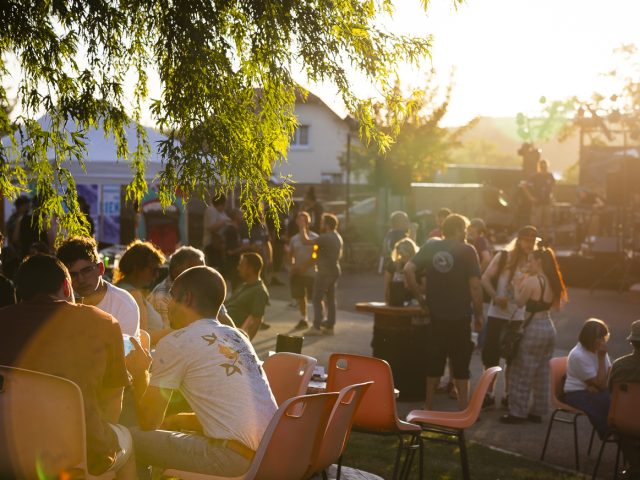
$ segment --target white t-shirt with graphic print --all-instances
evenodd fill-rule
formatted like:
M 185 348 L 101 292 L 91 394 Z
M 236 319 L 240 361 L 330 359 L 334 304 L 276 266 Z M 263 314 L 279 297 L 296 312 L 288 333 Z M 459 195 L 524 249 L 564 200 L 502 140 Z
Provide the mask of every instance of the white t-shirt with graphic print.
M 153 359 L 150 384 L 160 388 L 179 390 L 192 408 L 202 425 L 205 436 L 218 439 L 231 439 L 239 441 L 251 449 L 256 450 L 269 423 L 278 408 L 253 346 L 247 338 L 236 330 L 213 319 L 201 319 L 165 337 L 158 342 Z

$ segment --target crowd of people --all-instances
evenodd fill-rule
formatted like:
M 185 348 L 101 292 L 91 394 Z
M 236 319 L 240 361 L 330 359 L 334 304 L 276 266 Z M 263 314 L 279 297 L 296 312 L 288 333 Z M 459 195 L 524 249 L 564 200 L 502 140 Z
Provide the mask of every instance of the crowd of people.
M 170 255 L 166 277 L 158 281 L 166 256 L 150 242 L 136 240 L 127 247 L 112 272 L 108 272 L 92 237 L 70 237 L 46 253 L 30 247 L 12 275 L 13 281 L 0 282 L 0 364 L 46 372 L 73 380 L 82 389 L 85 405 L 89 467 L 91 474 L 115 471 L 118 478 L 149 478 L 149 465 L 233 477 L 247 470 L 264 430 L 277 407 L 251 341 L 263 323 L 269 295 L 265 272 L 273 257 L 267 230 L 246 241 L 241 211 L 227 208 L 225 198 L 218 198 L 205 214 L 204 250 L 184 245 Z M 569 299 L 553 249 L 541 242 L 538 228 L 528 225 L 519 229 L 511 243 L 494 253 L 484 223 L 441 208 L 436 225 L 420 248 L 407 213 L 393 212 L 382 249 L 386 303 L 399 306 L 415 301 L 429 314 L 430 331 L 425 349 L 427 366 L 426 409 L 431 409 L 443 375 L 448 372 L 460 410 L 468 403 L 472 349 L 480 348 L 485 369 L 507 360 L 503 424 L 540 423 L 549 409 L 549 361 L 553 355 L 556 334 L 551 315 Z M 336 216 L 322 212 L 314 197 L 296 213 L 287 248 L 291 291 L 301 317 L 295 328 L 307 335 L 332 335 L 336 322 L 336 292 L 343 246 Z M 602 439 L 606 435 L 611 382 L 640 382 L 640 321 L 634 323 L 629 339 L 636 353 L 612 363 L 607 354 L 608 326 L 599 319 L 586 320 L 576 346 L 569 354 L 563 401 L 585 412 Z M 482 407 L 495 406 L 497 396 L 492 385 Z M 637 444 L 629 440 L 622 447 L 637 453 Z M 144 347 L 146 334 L 153 353 Z M 16 238 L 15 230 L 10 230 L 8 239 Z

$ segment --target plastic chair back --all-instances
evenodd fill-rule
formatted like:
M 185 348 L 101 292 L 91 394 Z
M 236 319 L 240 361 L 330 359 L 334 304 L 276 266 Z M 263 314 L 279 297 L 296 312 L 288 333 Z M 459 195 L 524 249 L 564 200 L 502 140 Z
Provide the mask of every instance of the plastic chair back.
M 345 387 L 360 383 L 373 381 L 374 382 L 364 395 L 359 407 L 356 411 L 354 418 L 353 425 L 362 429 L 380 432 L 397 431 L 397 413 L 392 373 L 389 365 L 386 361 L 376 358 L 344 353 L 333 353 L 329 359 L 327 385 L 327 391 L 339 391 Z
M 285 401 L 291 398 L 305 394 L 314 369 L 317 362 L 316 359 L 305 355 L 286 352 L 281 352 L 268 357 L 264 362 L 262 366 L 266 375 L 277 405 L 281 405 Z
M 86 473 L 86 447 L 84 408 L 81 390 L 75 383 L 66 379 L 42 373 L 0 365 L 0 478 L 63 478 L 65 472 L 77 471 Z
M 562 357 L 555 357 L 549 360 L 550 370 L 550 394 L 551 400 L 556 409 L 560 409 L 572 412 L 577 412 L 578 410 L 562 402 L 563 395 L 564 395 L 563 386 L 564 382 L 563 379 L 567 373 L 568 363 L 568 356 Z
M 322 471 L 337 461 L 344 451 L 347 444 L 355 413 L 366 391 L 374 382 L 367 382 L 346 387 L 341 390 L 338 398 L 334 406 L 326 429 L 322 438 L 319 448 L 314 452 L 315 454 L 308 472 L 310 474 Z
M 151 345 L 151 341 L 150 334 L 146 331 L 142 329 L 140 329 L 140 343 L 143 348 L 148 352 L 150 352 Z
M 621 382 L 613 385 L 610 407 L 608 415 L 608 424 L 618 432 L 640 439 L 640 415 L 637 408 L 640 404 L 640 384 L 636 383 Z
M 487 391 L 497 375 L 503 369 L 497 365 L 484 371 L 477 383 L 467 407 L 464 411 L 469 417 L 469 421 L 473 424 L 475 423 L 482 409 L 482 405 Z

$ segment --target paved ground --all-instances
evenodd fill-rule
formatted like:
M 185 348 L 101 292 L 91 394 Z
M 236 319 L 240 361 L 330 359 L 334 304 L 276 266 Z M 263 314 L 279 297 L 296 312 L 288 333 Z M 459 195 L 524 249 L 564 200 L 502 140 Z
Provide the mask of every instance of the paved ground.
M 353 305 L 359 301 L 380 301 L 383 297 L 382 278 L 371 274 L 346 274 L 340 282 L 338 322 L 335 336 L 307 337 L 304 341 L 303 353 L 317 358 L 320 364 L 326 364 L 331 352 L 345 352 L 372 355 L 371 345 L 373 320 L 370 316 L 356 313 Z M 630 351 L 625 339 L 631 322 L 640 316 L 640 304 L 633 301 L 628 295 L 610 291 L 597 291 L 591 296 L 587 290 L 570 289 L 571 302 L 564 310 L 554 316 L 558 333 L 556 355 L 566 355 L 575 344 L 581 324 L 586 318 L 595 317 L 605 320 L 612 330 L 610 345 L 611 357 L 615 358 Z M 521 454 L 531 458 L 539 458 L 546 431 L 547 423 L 514 426 L 499 424 L 498 417 L 505 412 L 495 409 L 484 412 L 476 426 L 471 429 L 468 436 L 471 440 Z M 274 350 L 276 333 L 297 334 L 293 329 L 299 318 L 298 311 L 289 306 L 288 286 L 271 287 L 272 303 L 267 313 L 267 320 L 272 326 L 269 330 L 261 331 L 253 341 L 260 358 L 264 358 L 270 350 Z M 546 459 L 549 463 L 570 469 L 574 468 L 572 431 L 569 425 L 555 424 Z M 595 451 L 587 458 L 586 450 L 591 429 L 585 418 L 579 420 L 580 453 L 581 471 L 591 473 L 600 443 L 595 441 Z M 614 450 L 610 445 L 605 451 L 604 463 L 600 470 L 602 478 L 612 478 Z M 455 402 L 442 394 L 436 400 L 436 409 L 451 410 L 456 408 Z M 482 372 L 480 356 L 477 351 L 472 358 L 472 384 Z M 398 409 L 402 417 L 412 409 L 421 407 L 421 402 L 399 402 Z M 283 281 L 286 277 L 281 273 L 280 277 Z

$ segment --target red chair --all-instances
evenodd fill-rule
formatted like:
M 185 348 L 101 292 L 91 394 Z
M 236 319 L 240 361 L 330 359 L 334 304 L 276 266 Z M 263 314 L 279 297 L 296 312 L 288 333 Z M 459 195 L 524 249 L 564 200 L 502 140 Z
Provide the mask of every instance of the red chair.
M 422 432 L 431 432 L 446 436 L 456 436 L 456 442 L 459 446 L 463 476 L 465 480 L 470 478 L 464 430 L 474 425 L 479 416 L 486 393 L 501 368 L 496 366 L 488 369 L 481 376 L 466 409 L 462 411 L 446 412 L 427 410 L 415 410 L 410 412 L 407 417 L 407 421 L 422 425 Z M 420 437 L 424 439 L 432 440 L 428 437 Z M 449 441 L 439 438 L 438 441 Z
M 614 474 L 616 479 L 619 465 L 620 449 L 620 435 L 637 439 L 640 439 L 640 415 L 637 408 L 640 404 L 640 384 L 622 382 L 612 384 L 611 401 L 608 416 L 608 422 L 610 429 L 606 438 L 602 443 L 594 469 L 592 479 L 596 478 L 604 449 L 605 443 L 616 443 L 617 447 L 616 460 Z
M 327 391 L 338 391 L 348 386 L 359 383 L 373 381 L 374 383 L 364 395 L 360 405 L 356 411 L 353 423 L 354 430 L 367 433 L 388 436 L 397 436 L 399 441 L 392 479 L 408 477 L 415 450 L 420 450 L 419 466 L 420 478 L 422 478 L 422 443 L 419 438 L 421 430 L 420 426 L 403 421 L 399 419 L 397 413 L 392 372 L 387 362 L 380 359 L 351 354 L 335 353 L 330 356 L 328 366 Z M 400 462 L 403 451 L 407 451 L 401 472 Z
M 90 476 L 87 471 L 84 405 L 81 390 L 75 383 L 67 379 L 43 373 L 12 367 L 0 366 L 0 478 L 115 478 L 115 472 L 109 472 L 98 477 Z
M 308 471 L 309 477 L 318 472 L 322 472 L 323 479 L 327 480 L 326 469 L 337 461 L 338 465 L 336 480 L 339 480 L 341 475 L 341 462 L 339 461 L 346 447 L 356 411 L 361 402 L 363 395 L 374 382 L 367 382 L 346 387 L 341 390 L 338 398 L 332 412 L 325 432 L 319 447 L 315 453 Z
M 563 388 L 564 380 L 567 371 L 568 357 L 554 357 L 549 361 L 550 367 L 550 397 L 555 409 L 550 418 L 541 456 L 542 461 L 545 455 L 552 427 L 554 422 L 569 424 L 573 425 L 574 441 L 574 449 L 576 470 L 579 470 L 579 458 L 578 445 L 577 418 L 587 414 L 561 401 L 560 399 L 563 393 Z M 592 429 L 588 450 L 588 455 L 591 452 L 595 431 L 594 427 Z
M 262 366 L 277 404 L 280 405 L 285 401 L 291 398 L 305 394 L 310 380 L 317 362 L 315 358 L 300 354 L 284 352 L 279 352 L 270 356 L 264 361 Z
M 166 469 L 163 475 L 188 480 L 299 480 L 305 477 L 311 463 L 313 454 L 318 448 L 325 431 L 331 413 L 339 393 L 325 393 L 297 397 L 287 400 L 281 405 L 268 426 L 247 472 L 239 477 L 221 477 L 171 469 Z

